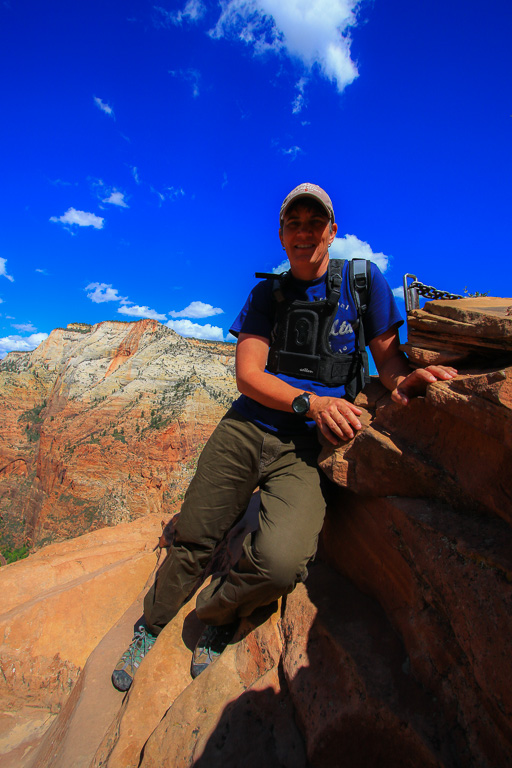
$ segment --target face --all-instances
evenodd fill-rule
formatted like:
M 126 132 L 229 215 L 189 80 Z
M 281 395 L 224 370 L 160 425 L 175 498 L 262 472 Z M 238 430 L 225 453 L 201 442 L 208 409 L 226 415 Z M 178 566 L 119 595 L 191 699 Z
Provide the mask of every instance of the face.
M 293 274 L 300 279 L 310 280 L 320 276 L 326 271 L 329 257 L 328 252 L 328 247 L 334 239 L 337 231 L 337 225 L 333 223 L 331 232 L 329 225 L 330 220 L 326 212 L 319 205 L 311 204 L 306 200 L 293 206 L 286 212 L 279 235 L 282 244 L 289 259 Z

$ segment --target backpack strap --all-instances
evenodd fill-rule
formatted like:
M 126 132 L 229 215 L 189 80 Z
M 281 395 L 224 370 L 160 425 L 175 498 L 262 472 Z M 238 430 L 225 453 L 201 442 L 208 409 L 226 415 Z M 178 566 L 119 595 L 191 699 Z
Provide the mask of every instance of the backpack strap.
M 274 273 L 256 272 L 255 277 L 259 279 L 270 279 L 273 281 L 272 288 L 273 297 L 279 305 L 285 299 L 282 288 L 289 278 L 290 276 L 290 270 L 280 273 Z
M 362 316 L 367 311 L 368 303 L 368 290 L 370 281 L 371 269 L 371 264 L 369 260 L 363 259 L 353 259 L 350 263 L 350 279 L 351 287 L 356 305 Z
M 341 295 L 342 274 L 345 260 L 335 259 L 330 259 L 328 265 L 327 293 L 326 300 L 327 302 L 326 307 L 329 312 L 333 312 L 338 305 Z M 290 270 L 280 273 L 255 272 L 255 277 L 259 279 L 273 279 L 273 285 L 272 290 L 275 299 L 279 303 L 284 302 L 284 297 L 282 287 L 290 277 Z
M 366 349 L 364 333 L 363 317 L 368 307 L 368 295 L 371 272 L 371 264 L 369 260 L 363 259 L 352 259 L 349 264 L 349 279 L 351 292 L 357 309 L 357 327 L 353 328 L 357 332 L 360 361 L 360 367 L 356 377 L 356 387 L 355 394 L 347 388 L 347 395 L 354 396 L 370 381 L 369 372 L 368 354 Z
M 328 311 L 333 311 L 338 306 L 341 294 L 342 274 L 345 260 L 334 259 L 330 259 L 328 265 L 328 284 L 327 305 Z

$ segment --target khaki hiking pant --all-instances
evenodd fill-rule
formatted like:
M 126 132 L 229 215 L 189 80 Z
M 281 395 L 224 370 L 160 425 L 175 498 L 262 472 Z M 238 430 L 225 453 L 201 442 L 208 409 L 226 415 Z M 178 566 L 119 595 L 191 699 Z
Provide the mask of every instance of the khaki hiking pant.
M 201 454 L 196 473 L 187 491 L 177 525 L 174 542 L 144 602 L 145 619 L 150 631 L 157 634 L 176 614 L 192 592 L 209 561 L 217 544 L 243 515 L 256 487 L 260 486 L 261 501 L 258 530 L 246 537 L 241 558 L 227 576 L 215 578 L 198 596 L 196 610 L 198 617 L 207 624 L 216 625 L 231 623 L 238 617 L 249 616 L 255 609 L 269 604 L 293 589 L 296 583 L 307 575 L 307 563 L 314 556 L 325 513 L 325 505 L 317 459 L 320 447 L 315 434 L 280 438 L 261 429 L 230 409 L 214 431 Z

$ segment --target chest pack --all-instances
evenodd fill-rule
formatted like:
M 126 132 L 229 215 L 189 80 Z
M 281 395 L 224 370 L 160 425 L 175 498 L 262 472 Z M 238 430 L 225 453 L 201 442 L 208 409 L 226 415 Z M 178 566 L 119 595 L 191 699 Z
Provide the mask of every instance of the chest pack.
M 364 337 L 363 316 L 367 308 L 370 276 L 370 262 L 363 259 L 350 260 L 348 274 L 350 289 L 358 314 L 351 322 L 356 338 L 356 348 L 353 354 L 333 352 L 328 340 L 338 311 L 345 260 L 329 259 L 325 299 L 310 301 L 291 299 L 286 296 L 286 287 L 292 277 L 290 271 L 279 274 L 256 273 L 256 278 L 268 278 L 273 280 L 272 290 L 275 309 L 275 320 L 266 368 L 272 372 L 317 381 L 328 386 L 344 385 L 347 399 L 353 399 L 369 380 L 368 361 Z

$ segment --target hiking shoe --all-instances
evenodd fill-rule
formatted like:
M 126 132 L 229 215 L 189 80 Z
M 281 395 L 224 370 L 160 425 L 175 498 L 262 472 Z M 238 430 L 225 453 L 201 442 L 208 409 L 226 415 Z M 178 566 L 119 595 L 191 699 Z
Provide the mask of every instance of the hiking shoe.
M 112 682 L 115 688 L 123 692 L 128 690 L 132 684 L 134 675 L 142 660 L 147 654 L 154 644 L 156 640 L 156 636 L 149 632 L 143 623 L 136 628 L 132 641 L 119 660 L 112 674 Z
M 191 667 L 191 674 L 194 679 L 209 666 L 221 654 L 232 639 L 239 624 L 239 621 L 230 624 L 217 626 L 207 626 L 200 637 L 193 652 Z

